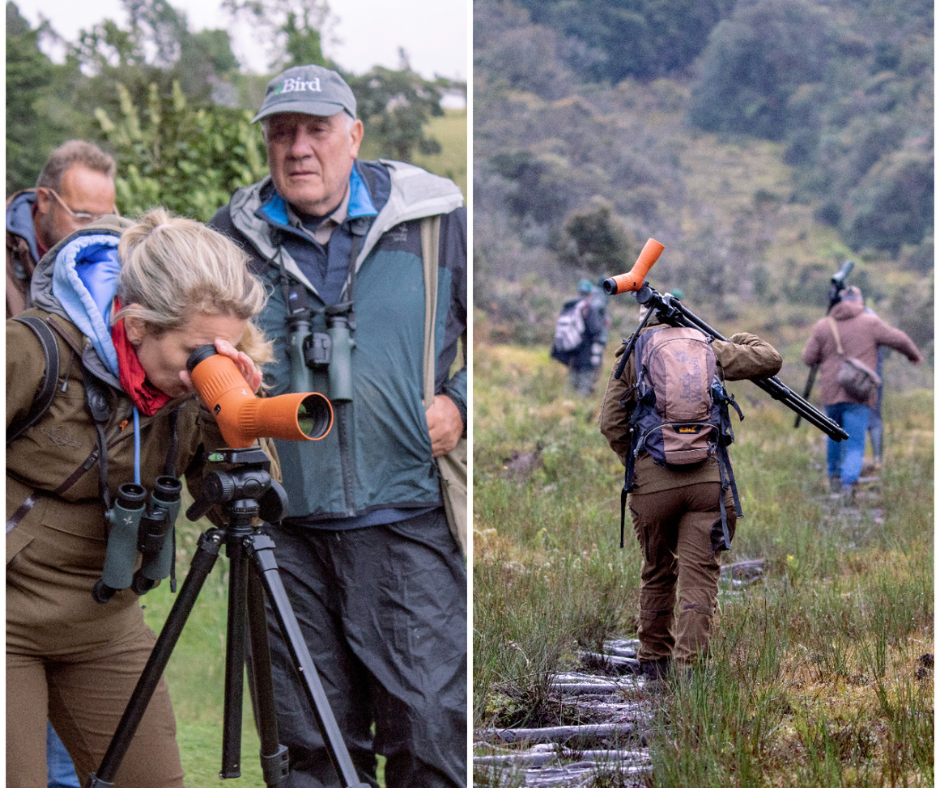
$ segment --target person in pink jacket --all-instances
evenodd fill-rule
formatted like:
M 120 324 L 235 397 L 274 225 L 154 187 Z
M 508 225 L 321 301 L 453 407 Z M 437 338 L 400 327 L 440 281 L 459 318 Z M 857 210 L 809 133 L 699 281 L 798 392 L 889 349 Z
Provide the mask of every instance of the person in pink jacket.
M 827 465 L 831 491 L 842 493 L 844 499 L 851 500 L 861 471 L 865 445 L 865 436 L 871 409 L 877 402 L 877 389 L 864 401 L 855 398 L 838 383 L 837 376 L 842 362 L 833 328 L 837 331 L 844 356 L 856 358 L 873 369 L 877 367 L 879 346 L 896 349 L 916 365 L 924 359 L 911 339 L 903 331 L 890 327 L 876 315 L 865 309 L 863 295 L 857 286 L 851 286 L 845 290 L 839 303 L 833 307 L 828 316 L 817 321 L 802 354 L 802 361 L 809 366 L 819 365 L 820 399 L 826 413 L 849 433 L 849 439 L 840 443 L 827 439 Z

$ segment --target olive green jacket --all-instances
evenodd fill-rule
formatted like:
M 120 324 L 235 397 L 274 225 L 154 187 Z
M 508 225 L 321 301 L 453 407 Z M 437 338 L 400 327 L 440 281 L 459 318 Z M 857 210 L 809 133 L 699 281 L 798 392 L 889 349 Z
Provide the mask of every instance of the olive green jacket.
M 42 418 L 6 447 L 7 561 L 28 541 L 26 524 L 33 522 L 87 538 L 106 540 L 105 506 L 99 488 L 98 440 L 95 424 L 86 406 L 83 368 L 104 385 L 111 412 L 104 429 L 108 450 L 108 488 L 113 501 L 121 484 L 134 481 L 134 427 L 132 402 L 102 363 L 89 339 L 69 318 L 53 293 L 51 272 L 58 253 L 76 236 L 70 236 L 42 258 L 33 279 L 33 301 L 38 305 L 22 313 L 55 323 L 63 333 L 54 330 L 60 357 L 56 395 Z M 168 475 L 186 476 L 191 492 L 197 495 L 203 473 L 203 447 L 210 450 L 224 445 L 216 423 L 193 394 L 168 401 L 154 416 L 140 415 L 140 483 L 150 491 L 157 476 L 164 475 L 173 435 L 171 413 L 178 413 L 176 454 Z M 31 329 L 16 320 L 6 321 L 6 417 L 8 426 L 28 413 L 46 373 L 45 360 L 39 341 Z M 88 232 L 119 235 L 128 222 L 110 217 L 94 224 Z

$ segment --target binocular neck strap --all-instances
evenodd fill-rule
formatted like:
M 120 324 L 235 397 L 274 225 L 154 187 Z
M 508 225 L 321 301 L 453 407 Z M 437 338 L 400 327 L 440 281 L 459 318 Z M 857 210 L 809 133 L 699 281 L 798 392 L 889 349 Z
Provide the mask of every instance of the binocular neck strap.
M 351 237 L 351 245 L 348 263 L 346 284 L 344 290 L 345 297 L 341 296 L 342 300 L 351 304 L 348 308 L 349 324 L 351 329 L 355 329 L 354 312 L 352 305 L 354 298 L 353 294 L 356 269 L 356 262 L 363 243 L 363 236 L 353 233 Z M 283 252 L 279 251 L 276 258 L 284 300 L 289 312 L 292 301 L 291 294 L 291 275 L 286 269 Z

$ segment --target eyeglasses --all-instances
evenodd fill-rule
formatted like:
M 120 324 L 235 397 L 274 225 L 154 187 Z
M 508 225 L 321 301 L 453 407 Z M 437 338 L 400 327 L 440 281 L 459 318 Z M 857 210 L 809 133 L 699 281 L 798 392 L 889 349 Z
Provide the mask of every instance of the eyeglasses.
M 89 224 L 109 214 L 93 214 L 81 211 L 73 211 L 56 192 L 55 190 L 49 187 L 43 187 L 54 196 L 57 201 L 65 210 L 76 224 L 82 226 Z M 109 213 L 118 216 L 120 215 L 115 205 Z

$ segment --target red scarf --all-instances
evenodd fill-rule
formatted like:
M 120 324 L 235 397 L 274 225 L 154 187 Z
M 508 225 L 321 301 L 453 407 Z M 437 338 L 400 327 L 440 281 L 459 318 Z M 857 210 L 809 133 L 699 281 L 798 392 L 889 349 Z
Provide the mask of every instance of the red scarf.
M 153 416 L 171 397 L 155 386 L 146 378 L 146 374 L 139 360 L 135 349 L 128 339 L 123 318 L 112 326 L 112 340 L 118 357 L 119 377 L 121 385 L 136 407 L 146 416 Z M 115 311 L 120 310 L 120 301 L 115 297 Z

